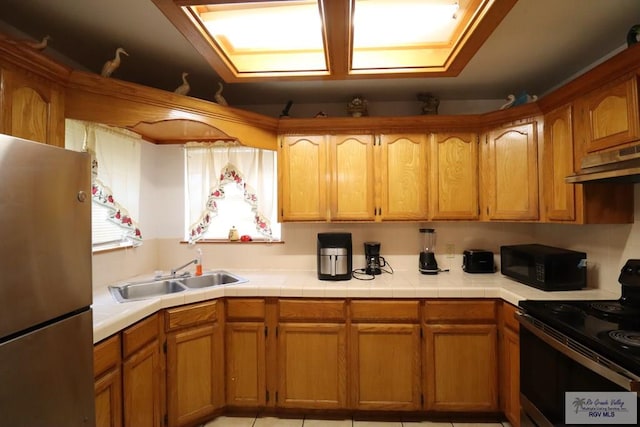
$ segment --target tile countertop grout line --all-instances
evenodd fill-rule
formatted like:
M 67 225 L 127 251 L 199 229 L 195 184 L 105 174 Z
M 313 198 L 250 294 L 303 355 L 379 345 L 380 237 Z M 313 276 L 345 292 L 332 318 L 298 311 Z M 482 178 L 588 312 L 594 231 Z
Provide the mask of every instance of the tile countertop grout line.
M 194 289 L 181 293 L 138 301 L 119 303 L 110 294 L 106 285 L 93 290 L 93 314 L 94 344 L 132 325 L 145 317 L 165 308 L 225 297 L 278 297 L 301 298 L 379 298 L 415 299 L 428 298 L 498 298 L 516 306 L 520 300 L 531 299 L 549 300 L 554 299 L 610 300 L 618 299 L 620 295 L 606 290 L 589 288 L 577 291 L 545 292 L 514 281 L 497 273 L 489 275 L 472 275 L 459 271 L 435 276 L 422 275 L 418 272 L 396 271 L 392 277 L 383 276 L 380 280 L 361 281 L 353 279 L 348 281 L 319 281 L 315 271 L 292 270 L 258 271 L 233 270 L 235 273 L 249 280 L 244 284 L 222 285 L 212 288 Z M 150 275 L 140 275 L 134 279 L 153 277 Z

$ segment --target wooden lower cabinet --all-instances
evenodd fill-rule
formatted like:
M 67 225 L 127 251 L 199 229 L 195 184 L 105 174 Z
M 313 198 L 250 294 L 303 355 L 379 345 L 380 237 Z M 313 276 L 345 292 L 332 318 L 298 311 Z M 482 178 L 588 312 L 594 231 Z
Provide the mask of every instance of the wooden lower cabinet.
M 427 323 L 424 327 L 425 342 L 424 357 L 425 409 L 436 411 L 486 412 L 495 412 L 499 411 L 498 398 L 498 348 L 495 303 L 490 301 L 477 302 L 469 301 L 438 301 L 427 303 L 425 309 Z
M 499 301 L 477 299 L 375 300 L 227 298 L 171 308 L 147 318 L 95 346 L 94 369 L 96 400 L 96 425 L 100 427 L 137 426 L 194 426 L 208 421 L 223 412 L 224 408 L 292 410 L 380 411 L 492 413 L 502 411 L 514 427 L 519 427 L 519 341 L 513 306 Z M 160 349 L 166 340 L 165 353 Z
M 278 386 L 276 402 L 279 407 L 290 408 L 323 409 L 345 409 L 347 404 L 346 337 L 346 328 L 345 324 L 325 323 L 279 323 L 278 328 L 277 366 Z
M 227 314 L 225 332 L 226 396 L 226 406 L 237 407 L 264 407 L 267 402 L 266 373 L 266 339 L 268 330 L 265 324 L 265 301 L 261 299 L 249 298 L 231 298 L 226 301 Z
M 216 410 L 224 406 L 224 374 L 223 327 L 218 321 L 217 300 L 167 310 L 165 315 L 167 347 L 166 363 L 167 367 L 167 404 L 168 426 L 194 425 L 199 421 L 205 421 L 212 416 Z
M 153 427 L 158 426 L 162 423 L 163 413 L 163 386 L 161 374 L 161 358 L 159 338 L 159 316 L 155 314 L 122 332 L 123 364 L 123 414 L 125 427 Z
M 352 403 L 353 409 L 368 410 L 419 410 L 421 406 L 420 328 L 418 324 L 367 324 L 352 325 L 350 340 L 350 376 Z
M 96 418 L 95 423 L 96 427 L 118 427 L 122 426 L 122 383 L 121 352 L 120 335 L 115 335 L 96 344 L 94 351 L 95 407 Z
M 500 372 L 501 388 L 501 408 L 507 419 L 513 427 L 520 427 L 520 384 L 519 375 L 520 371 L 519 354 L 519 325 L 514 316 L 516 308 L 505 301 L 502 305 L 501 334 L 501 368 Z

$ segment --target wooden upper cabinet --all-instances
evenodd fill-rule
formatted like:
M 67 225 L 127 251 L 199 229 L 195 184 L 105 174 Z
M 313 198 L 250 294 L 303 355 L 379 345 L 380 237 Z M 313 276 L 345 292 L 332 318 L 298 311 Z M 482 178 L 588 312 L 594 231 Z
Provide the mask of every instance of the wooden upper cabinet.
M 332 135 L 330 141 L 330 151 L 329 160 L 331 179 L 330 202 L 331 220 L 371 220 L 375 219 L 373 135 Z
M 388 134 L 379 136 L 380 146 L 380 166 L 375 169 L 380 171 L 381 193 L 380 209 L 379 214 L 382 220 L 428 220 L 428 200 L 427 175 L 428 169 L 427 160 L 428 147 L 426 134 Z
M 279 148 L 279 165 L 280 185 L 279 192 L 281 221 L 315 221 L 327 219 L 327 190 L 328 186 L 327 173 L 327 149 L 324 136 L 283 136 Z
M 484 218 L 491 220 L 535 220 L 539 218 L 538 188 L 537 129 L 537 122 L 533 122 L 496 129 L 489 132 L 485 141 L 482 145 L 482 186 L 484 205 Z
M 544 219 L 551 221 L 576 221 L 575 196 L 576 185 L 566 183 L 565 177 L 574 173 L 574 149 L 572 115 L 572 105 L 567 105 L 545 115 L 544 122 L 543 162 L 541 170 L 543 178 L 544 211 Z
M 479 215 L 478 198 L 478 138 L 476 133 L 439 133 L 431 135 L 431 159 L 429 171 L 430 173 L 431 219 L 436 220 L 450 219 L 461 220 L 477 219 Z
M 63 90 L 59 85 L 44 78 L 25 72 L 19 72 L 2 68 L 1 73 L 2 98 L 1 103 L 2 109 L 1 132 L 33 141 L 64 147 L 64 109 Z
M 583 125 L 588 130 L 584 148 L 586 152 L 591 152 L 608 149 L 613 147 L 640 139 L 640 132 L 637 77 L 635 72 L 631 77 L 606 86 L 590 93 L 578 101 L 579 112 L 582 116 Z

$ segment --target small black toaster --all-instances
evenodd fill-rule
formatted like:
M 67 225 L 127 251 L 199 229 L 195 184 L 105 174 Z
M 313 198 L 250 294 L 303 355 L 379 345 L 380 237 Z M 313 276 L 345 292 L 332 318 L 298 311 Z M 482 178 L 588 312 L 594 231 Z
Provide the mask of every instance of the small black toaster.
M 463 251 L 463 259 L 462 270 L 468 273 L 495 273 L 494 256 L 493 252 L 479 249 L 471 249 Z

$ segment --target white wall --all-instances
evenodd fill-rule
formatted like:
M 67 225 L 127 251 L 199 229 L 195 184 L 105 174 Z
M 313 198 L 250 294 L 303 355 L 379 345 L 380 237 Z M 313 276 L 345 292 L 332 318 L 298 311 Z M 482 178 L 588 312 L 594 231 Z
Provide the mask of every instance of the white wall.
M 588 254 L 589 286 L 619 291 L 617 276 L 622 265 L 627 258 L 640 258 L 640 202 L 635 209 L 635 223 L 630 225 L 568 225 L 554 224 L 455 222 L 364 224 L 287 223 L 283 225 L 283 243 L 263 244 L 217 243 L 198 245 L 204 252 L 203 263 L 205 269 L 289 269 L 312 270 L 316 269 L 316 247 L 317 233 L 329 231 L 347 231 L 352 233 L 354 254 L 353 266 L 358 269 L 364 266 L 363 245 L 364 241 L 380 241 L 382 255 L 398 270 L 411 270 L 417 268 L 417 259 L 421 244 L 419 228 L 427 226 L 436 228 L 438 239 L 436 250 L 440 267 L 459 268 L 463 249 L 486 249 L 498 254 L 500 245 L 535 242 L 584 251 Z M 184 171 L 183 152 L 181 146 L 145 144 L 143 151 L 143 173 L 140 223 L 145 243 L 139 248 L 107 252 L 94 255 L 94 286 L 101 286 L 141 274 L 146 274 L 158 269 L 167 270 L 195 257 L 195 248 L 182 242 L 184 230 Z M 635 199 L 640 201 L 640 184 L 635 184 Z

